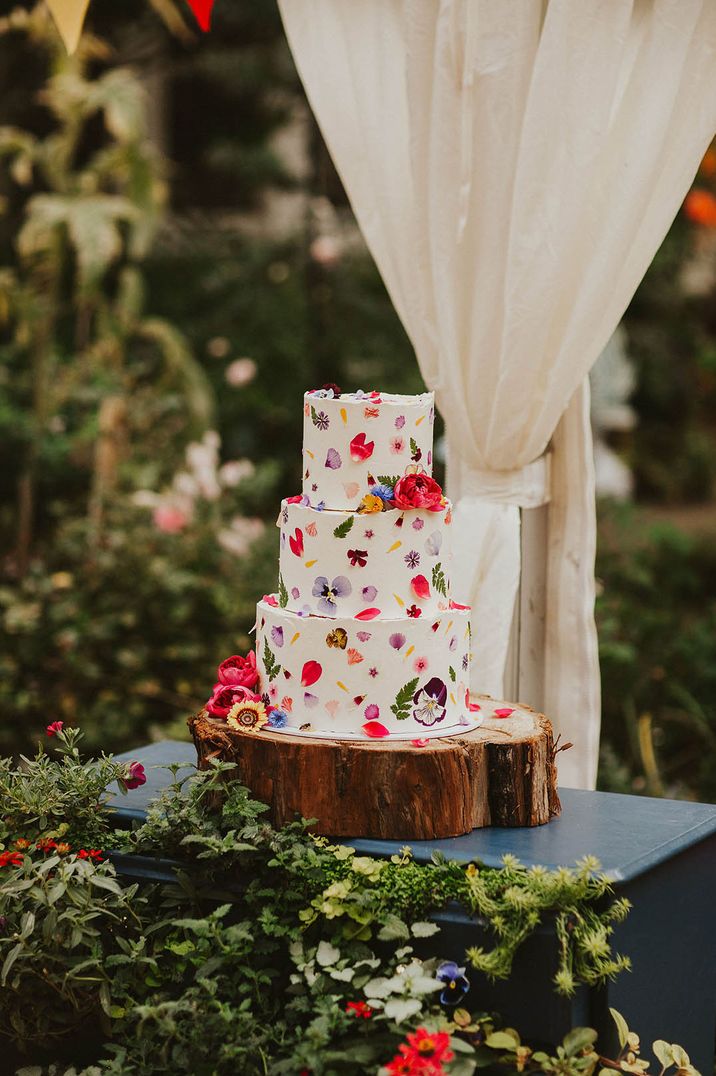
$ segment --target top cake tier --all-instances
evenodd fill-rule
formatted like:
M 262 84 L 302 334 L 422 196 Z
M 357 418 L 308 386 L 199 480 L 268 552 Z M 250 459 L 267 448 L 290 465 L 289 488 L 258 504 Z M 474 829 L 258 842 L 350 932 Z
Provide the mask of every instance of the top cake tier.
M 381 477 L 402 475 L 411 465 L 431 476 L 434 409 L 434 393 L 410 396 L 381 393 L 354 393 L 335 395 L 322 389 L 304 394 L 303 470 L 303 493 L 312 505 L 339 510 L 357 510 L 370 487 L 381 483 Z

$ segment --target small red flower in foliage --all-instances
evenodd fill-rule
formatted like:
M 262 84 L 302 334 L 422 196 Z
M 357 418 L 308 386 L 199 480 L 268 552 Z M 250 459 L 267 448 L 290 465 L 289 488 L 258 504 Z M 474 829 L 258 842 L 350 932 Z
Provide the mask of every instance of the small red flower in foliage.
M 365 1019 L 370 1019 L 373 1013 L 373 1009 L 363 1000 L 356 1002 L 348 1002 L 345 1007 L 345 1012 L 349 1015 Z
M 122 779 L 125 787 L 128 790 L 134 789 L 146 783 L 146 775 L 144 767 L 140 762 L 135 761 L 129 764 L 128 771 L 128 775 Z
M 399 479 L 394 488 L 394 502 L 397 508 L 405 510 L 421 508 L 436 509 L 442 506 L 443 495 L 442 490 L 438 483 L 427 475 L 418 473 L 405 475 Z
M 23 851 L 29 848 L 31 843 L 28 839 L 24 838 L 18 838 L 14 843 L 15 849 L 19 851 Z
M 392 1061 L 385 1066 L 386 1070 L 394 1076 L 416 1076 L 421 1073 L 425 1074 L 430 1071 L 423 1066 L 422 1062 L 414 1060 L 408 1057 L 399 1054 L 394 1057 Z
M 0 868 L 10 865 L 11 866 L 21 866 L 24 856 L 19 852 L 15 851 L 5 851 L 0 854 Z
M 60 732 L 63 728 L 64 724 L 62 720 L 58 720 L 46 726 L 46 732 L 48 736 L 52 736 Z
M 448 1033 L 442 1032 L 431 1033 L 425 1028 L 418 1028 L 416 1031 L 407 1035 L 408 1046 L 404 1044 L 399 1047 L 401 1053 L 407 1058 L 424 1066 L 422 1071 L 438 1073 L 443 1072 L 442 1063 L 452 1061 L 455 1055 L 450 1049 L 450 1037 Z
M 51 838 L 41 838 L 36 843 L 36 850 L 44 852 L 50 852 L 56 850 L 57 846 L 57 842 Z
M 100 862 L 103 857 L 102 851 L 98 849 L 92 849 L 88 850 L 84 849 L 80 849 L 77 854 L 77 858 L 85 860 L 91 860 L 95 862 Z

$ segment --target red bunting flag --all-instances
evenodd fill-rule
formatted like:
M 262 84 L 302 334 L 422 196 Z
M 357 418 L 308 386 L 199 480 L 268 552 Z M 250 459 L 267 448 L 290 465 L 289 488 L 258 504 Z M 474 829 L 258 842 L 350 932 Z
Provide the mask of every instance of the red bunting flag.
M 210 28 L 210 22 L 214 0 L 186 0 L 191 8 L 202 31 L 208 32 Z

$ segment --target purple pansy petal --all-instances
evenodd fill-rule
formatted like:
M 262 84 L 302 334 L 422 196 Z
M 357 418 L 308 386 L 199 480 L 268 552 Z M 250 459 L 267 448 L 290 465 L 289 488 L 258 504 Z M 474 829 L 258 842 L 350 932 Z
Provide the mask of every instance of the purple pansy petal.
M 320 576 L 315 579 L 312 590 L 312 595 L 315 597 L 320 597 L 326 593 L 328 589 L 328 581 L 327 577 Z
M 308 708 L 313 708 L 317 706 L 319 702 L 319 698 L 315 695 L 309 692 L 304 692 L 304 705 Z
M 326 456 L 325 467 L 334 470 L 339 469 L 342 465 L 341 457 L 335 448 L 329 448 Z
M 374 601 L 376 597 L 378 592 L 376 587 L 371 585 L 372 586 L 367 586 L 362 589 L 362 597 L 364 601 L 370 602 Z
M 294 600 L 298 600 L 300 596 L 300 592 L 299 588 L 294 586 L 291 591 L 291 595 Z
M 271 637 L 276 647 L 282 647 L 284 644 L 284 637 L 283 628 L 280 626 L 274 626 L 271 630 Z
M 358 631 L 357 636 L 358 640 L 362 642 L 367 642 L 371 637 L 371 633 L 366 631 Z
M 453 635 L 450 640 L 449 645 L 449 649 L 452 653 L 456 650 L 457 646 L 457 636 Z
M 352 586 L 349 580 L 343 576 L 339 576 L 333 579 L 331 589 L 336 597 L 348 597 L 352 592 Z
M 442 543 L 442 536 L 439 531 L 435 531 L 426 539 L 425 548 L 426 553 L 430 556 L 437 556 L 440 551 Z
M 393 633 L 389 638 L 389 645 L 395 649 L 400 650 L 404 646 L 406 639 L 405 635 L 401 633 Z

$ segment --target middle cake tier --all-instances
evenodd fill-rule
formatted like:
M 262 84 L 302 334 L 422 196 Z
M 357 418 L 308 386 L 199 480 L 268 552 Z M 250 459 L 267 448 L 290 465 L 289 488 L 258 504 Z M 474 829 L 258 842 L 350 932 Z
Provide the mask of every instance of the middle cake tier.
M 280 528 L 279 597 L 282 606 L 299 614 L 363 619 L 432 616 L 449 608 L 450 586 L 452 509 L 448 501 L 439 510 L 415 509 L 404 511 L 395 509 L 369 514 L 340 511 L 318 510 L 298 501 L 283 500 L 277 524 Z

